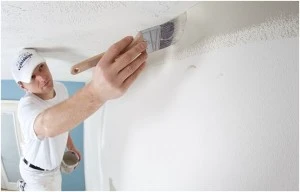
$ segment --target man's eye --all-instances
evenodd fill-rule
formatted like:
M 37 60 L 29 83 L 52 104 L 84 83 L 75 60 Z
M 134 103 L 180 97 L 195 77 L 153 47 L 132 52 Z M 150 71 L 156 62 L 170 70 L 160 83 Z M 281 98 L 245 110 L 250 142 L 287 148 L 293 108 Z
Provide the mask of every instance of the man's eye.
M 33 75 L 31 77 L 32 79 L 36 79 L 34 78 L 37 76 Z
M 38 69 L 39 71 L 40 72 L 41 72 L 43 68 L 43 64 L 41 64 Z

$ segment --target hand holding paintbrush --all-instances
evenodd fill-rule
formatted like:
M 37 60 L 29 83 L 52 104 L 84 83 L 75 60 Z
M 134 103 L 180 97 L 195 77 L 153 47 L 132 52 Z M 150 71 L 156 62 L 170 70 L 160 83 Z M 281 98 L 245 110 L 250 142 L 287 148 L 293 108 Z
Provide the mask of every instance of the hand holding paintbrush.
M 168 47 L 173 44 L 177 42 L 181 36 L 182 36 L 187 17 L 186 12 L 175 18 L 165 23 L 157 26 L 140 31 L 136 36 L 132 42 L 121 54 L 127 51 L 139 42 L 143 41 L 147 41 L 147 50 L 146 50 L 148 54 L 155 51 Z M 75 75 L 86 70 L 90 68 L 95 67 L 104 54 L 102 53 L 95 56 L 85 60 L 75 65 L 71 69 L 71 74 Z

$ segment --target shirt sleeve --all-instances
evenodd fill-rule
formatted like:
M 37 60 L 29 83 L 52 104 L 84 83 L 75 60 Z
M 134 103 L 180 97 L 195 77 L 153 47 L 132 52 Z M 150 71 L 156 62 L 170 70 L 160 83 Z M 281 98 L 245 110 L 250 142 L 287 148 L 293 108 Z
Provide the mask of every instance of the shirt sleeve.
M 37 136 L 34 130 L 34 123 L 37 117 L 42 111 L 41 107 L 39 107 L 38 103 L 33 101 L 32 99 L 24 99 L 20 101 L 18 108 L 18 116 L 20 123 L 20 125 L 26 140 L 28 139 L 30 140 L 35 139 L 33 140 L 39 139 L 37 140 L 41 140 L 45 137 L 37 137 Z

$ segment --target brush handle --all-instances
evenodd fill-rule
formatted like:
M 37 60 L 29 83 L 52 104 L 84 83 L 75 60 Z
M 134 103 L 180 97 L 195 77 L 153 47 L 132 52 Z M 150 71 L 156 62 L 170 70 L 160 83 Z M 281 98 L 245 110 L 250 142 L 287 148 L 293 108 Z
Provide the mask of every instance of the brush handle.
M 71 67 L 71 74 L 75 75 L 87 70 L 91 68 L 96 66 L 99 61 L 103 56 L 106 53 L 104 52 L 100 54 L 99 54 L 87 59 L 80 62 L 76 64 Z M 134 46 L 135 45 L 137 41 L 141 41 L 142 36 L 141 33 L 138 33 L 134 39 L 128 47 L 127 46 L 123 52 L 124 53 Z

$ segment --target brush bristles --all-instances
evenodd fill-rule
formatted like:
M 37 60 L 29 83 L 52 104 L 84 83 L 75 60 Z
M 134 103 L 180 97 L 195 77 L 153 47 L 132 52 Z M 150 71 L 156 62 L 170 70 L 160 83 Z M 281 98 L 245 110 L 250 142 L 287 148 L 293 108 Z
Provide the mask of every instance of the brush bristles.
M 160 48 L 161 49 L 162 49 L 171 45 L 172 43 L 172 42 L 174 35 L 174 28 L 175 30 L 174 22 L 171 21 L 166 23 L 162 25 L 161 25 Z
M 167 22 L 161 25 L 155 26 L 141 31 L 143 37 L 146 42 L 147 40 L 147 52 L 150 53 L 154 51 L 168 47 L 173 44 L 177 42 L 182 35 L 186 21 L 186 13 L 184 13 L 170 21 Z
M 161 30 L 160 49 L 162 49 L 171 45 L 172 44 L 176 43 L 182 35 L 183 33 L 185 24 L 187 19 L 187 15 L 186 12 L 184 13 L 172 20 L 168 22 L 161 25 L 160 24 Z

